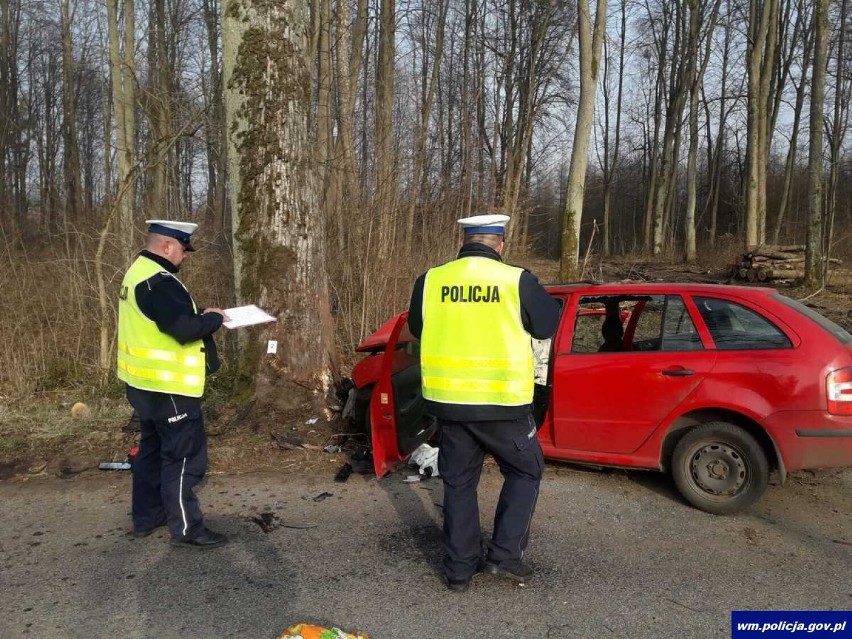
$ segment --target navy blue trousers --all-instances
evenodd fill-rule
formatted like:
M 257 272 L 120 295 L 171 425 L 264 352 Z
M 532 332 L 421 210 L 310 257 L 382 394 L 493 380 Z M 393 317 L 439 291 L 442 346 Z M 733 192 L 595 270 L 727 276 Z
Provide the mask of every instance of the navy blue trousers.
M 207 465 L 207 447 L 201 410 L 196 410 L 168 418 L 150 419 L 141 419 L 141 433 L 139 450 L 133 464 L 132 517 L 135 531 L 151 530 L 166 520 L 172 538 L 178 540 L 194 539 L 204 531 L 203 517 L 194 489 L 204 476 Z
M 444 485 L 444 538 L 445 552 L 444 565 L 446 577 L 453 580 L 467 579 L 475 573 L 481 557 L 481 536 L 477 489 L 486 451 L 494 457 L 504 477 L 504 481 L 495 514 L 492 538 L 487 549 L 486 560 L 503 567 L 513 567 L 520 563 L 528 543 L 530 527 L 538 496 L 543 467 L 543 456 L 532 417 L 506 421 L 463 422 L 438 420 L 440 435 L 438 466 Z

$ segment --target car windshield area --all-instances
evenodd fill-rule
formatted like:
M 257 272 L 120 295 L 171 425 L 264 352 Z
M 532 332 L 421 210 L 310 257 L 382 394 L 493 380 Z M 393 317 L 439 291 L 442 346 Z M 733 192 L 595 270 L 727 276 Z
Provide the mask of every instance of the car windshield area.
M 811 308 L 802 303 L 780 294 L 774 294 L 772 297 L 777 300 L 807 317 L 831 334 L 843 344 L 848 345 L 852 344 L 852 334 L 841 326 L 830 320 Z
M 695 296 L 693 300 L 718 350 L 759 350 L 792 348 L 792 342 L 783 331 L 762 315 L 731 300 L 716 298 Z
M 572 353 L 594 353 L 702 350 L 703 346 L 698 332 L 681 295 L 622 295 L 618 296 L 587 296 L 580 299 L 574 330 Z

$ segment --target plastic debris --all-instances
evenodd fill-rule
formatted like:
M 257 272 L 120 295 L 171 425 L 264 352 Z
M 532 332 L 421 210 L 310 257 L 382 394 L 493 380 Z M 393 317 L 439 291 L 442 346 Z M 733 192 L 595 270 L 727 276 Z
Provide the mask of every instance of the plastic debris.
M 329 628 L 307 624 L 296 624 L 286 629 L 279 635 L 278 639 L 369 639 L 368 635 L 362 632 L 348 633 L 338 628 L 334 627 Z
M 334 444 L 330 444 L 326 446 L 322 449 L 327 453 L 336 454 L 336 453 L 340 453 L 342 449 L 339 445 Z
M 138 446 L 134 446 L 128 450 L 126 460 L 122 462 L 100 462 L 98 465 L 98 469 L 103 470 L 132 470 L 133 464 L 136 460 L 139 450 Z
M 131 462 L 100 462 L 97 467 L 101 470 L 131 470 Z
M 424 443 L 413 451 L 408 461 L 410 465 L 418 466 L 420 475 L 426 478 L 434 476 L 439 476 L 438 465 L 438 458 L 439 448 Z
M 313 424 L 317 423 L 318 419 L 318 417 L 312 417 L 308 419 L 307 419 L 305 423 L 308 424 Z
M 421 481 L 421 477 L 418 475 L 407 475 L 403 480 L 404 483 L 416 483 Z

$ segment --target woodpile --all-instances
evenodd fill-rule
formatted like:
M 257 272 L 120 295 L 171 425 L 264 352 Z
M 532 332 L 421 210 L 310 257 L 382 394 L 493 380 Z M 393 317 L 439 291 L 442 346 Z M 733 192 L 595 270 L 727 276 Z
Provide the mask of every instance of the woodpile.
M 760 245 L 751 247 L 731 266 L 732 276 L 739 279 L 754 282 L 761 282 L 781 280 L 796 280 L 804 277 L 805 245 Z M 831 259 L 830 264 L 839 264 L 841 260 Z

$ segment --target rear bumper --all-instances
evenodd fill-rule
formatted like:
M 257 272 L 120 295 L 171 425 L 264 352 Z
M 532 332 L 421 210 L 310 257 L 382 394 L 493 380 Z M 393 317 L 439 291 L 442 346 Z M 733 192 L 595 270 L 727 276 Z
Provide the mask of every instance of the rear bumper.
M 831 415 L 821 411 L 784 411 L 772 415 L 764 421 L 765 428 L 775 442 L 780 453 L 787 471 L 806 469 L 852 466 L 852 417 Z

